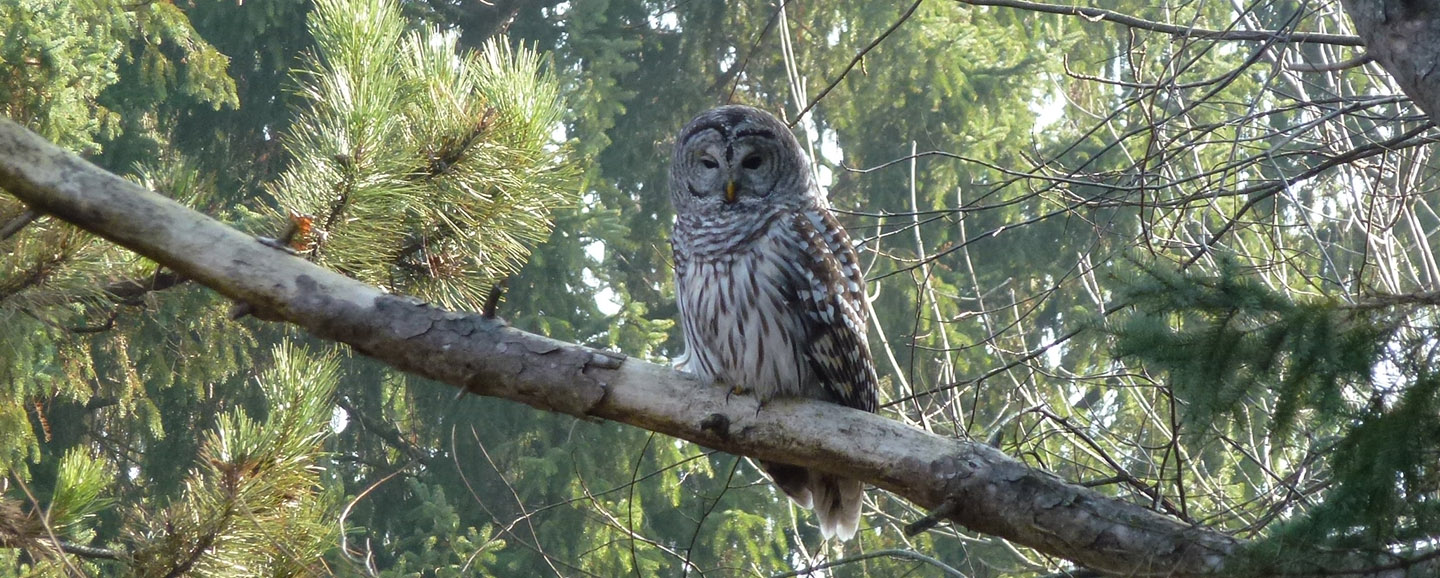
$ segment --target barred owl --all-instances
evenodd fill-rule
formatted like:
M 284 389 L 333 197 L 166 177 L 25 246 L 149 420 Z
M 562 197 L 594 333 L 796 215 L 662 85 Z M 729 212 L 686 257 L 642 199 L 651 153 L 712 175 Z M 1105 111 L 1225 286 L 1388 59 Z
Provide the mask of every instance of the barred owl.
M 863 275 L 848 235 L 830 212 L 828 202 L 812 178 L 806 155 L 788 128 L 768 112 L 745 106 L 723 106 L 702 113 L 677 134 L 668 184 L 676 215 L 672 238 L 677 299 L 687 350 L 676 365 L 740 392 L 747 392 L 764 401 L 777 396 L 815 398 L 874 413 L 877 405 L 877 377 L 866 337 L 868 315 Z M 796 504 L 815 510 L 823 536 L 848 540 L 857 531 L 863 488 L 861 482 L 792 465 L 761 462 L 761 468 Z

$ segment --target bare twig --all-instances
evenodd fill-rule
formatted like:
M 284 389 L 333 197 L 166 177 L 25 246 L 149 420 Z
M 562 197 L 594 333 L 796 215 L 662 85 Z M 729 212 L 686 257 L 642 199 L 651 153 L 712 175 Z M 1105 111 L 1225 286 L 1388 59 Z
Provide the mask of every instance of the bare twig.
M 484 318 L 491 319 L 496 319 L 498 307 L 502 297 L 508 285 L 508 278 L 502 278 L 491 287 L 484 302 L 481 313 Z
M 946 500 L 940 506 L 919 519 L 906 525 L 903 529 L 905 536 L 914 536 L 933 528 L 946 519 L 952 518 L 960 507 L 959 503 L 953 500 Z
M 937 569 L 945 576 L 953 578 L 966 578 L 965 574 L 935 558 L 911 550 L 899 549 L 881 549 L 843 558 L 821 564 L 773 575 L 772 578 L 789 578 L 812 575 L 816 572 L 870 559 L 886 557 L 903 559 L 921 562 Z
M 1213 40 L 1250 41 L 1271 41 L 1285 43 L 1315 43 L 1348 46 L 1364 46 L 1359 36 L 1273 30 L 1217 30 L 1198 28 L 1148 20 L 1106 9 L 1041 3 L 1022 0 L 957 0 L 958 3 L 976 6 L 990 6 L 1012 8 L 1028 11 L 1079 17 L 1091 22 L 1109 22 L 1129 28 L 1144 30 L 1188 38 Z
M 1374 57 L 1367 53 L 1363 53 L 1341 61 L 1335 62 L 1310 63 L 1308 62 L 1291 64 L 1287 67 L 1291 70 L 1299 72 L 1334 72 L 1362 66 L 1374 61 Z
M 834 79 L 808 104 L 790 121 L 790 125 L 793 129 L 804 117 L 812 109 L 834 89 L 864 58 L 870 52 L 886 39 L 914 14 L 924 0 L 916 0 L 904 14 L 890 27 L 878 36 L 868 45 L 855 55 L 840 74 Z
M 21 230 L 42 215 L 42 213 L 33 209 L 27 209 L 0 227 L 0 241 L 6 240 Z

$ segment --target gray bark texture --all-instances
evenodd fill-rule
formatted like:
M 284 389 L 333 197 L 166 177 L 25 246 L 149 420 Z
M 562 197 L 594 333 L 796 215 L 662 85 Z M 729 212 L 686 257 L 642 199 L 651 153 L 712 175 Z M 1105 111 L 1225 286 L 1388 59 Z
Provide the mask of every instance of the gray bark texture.
M 1396 81 L 1402 90 L 1433 120 L 1440 119 L 1440 0 L 1343 0 L 1343 5 L 1365 45 L 1367 51 Z
M 411 298 L 394 296 L 291 255 L 94 166 L 8 120 L 0 119 L 0 187 L 35 209 L 70 222 L 147 257 L 226 296 L 250 304 L 259 317 L 292 323 L 319 337 L 341 342 L 394 367 L 480 395 L 503 398 L 585 419 L 614 420 L 731 453 L 804 466 L 860 479 L 933 511 L 933 517 L 1014 542 L 1106 574 L 1161 577 L 1233 575 L 1222 568 L 1243 542 L 1206 528 L 1190 526 L 1140 506 L 1103 495 L 1028 466 L 984 444 L 938 436 L 885 417 L 811 400 L 775 400 L 758 409 L 753 398 L 734 396 L 670 368 L 521 331 L 476 314 L 445 311 Z M 1416 565 L 1349 572 L 1336 568 L 1314 570 L 1316 576 L 1433 576 L 1439 563 L 1433 560 Z

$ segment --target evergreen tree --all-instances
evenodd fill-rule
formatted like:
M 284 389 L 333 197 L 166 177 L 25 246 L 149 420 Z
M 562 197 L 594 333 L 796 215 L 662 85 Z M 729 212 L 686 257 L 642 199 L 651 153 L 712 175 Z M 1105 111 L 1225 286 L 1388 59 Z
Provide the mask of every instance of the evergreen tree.
M 259 236 L 283 237 L 299 255 L 369 283 L 457 309 L 479 310 L 508 277 L 500 314 L 521 328 L 658 361 L 679 354 L 668 254 L 667 154 L 674 131 L 699 110 L 730 101 L 759 105 L 792 120 L 847 227 L 862 240 L 876 312 L 872 338 L 886 386 L 884 415 L 942 435 L 978 439 L 1068 479 L 1192 524 L 1255 540 L 1245 559 L 1255 573 L 1316 572 L 1370 556 L 1381 566 L 1428 555 L 1435 536 L 1436 389 L 1431 360 L 1434 289 L 1431 128 L 1382 76 L 1345 66 L 1348 23 L 1335 6 L 1113 1 L 1074 14 L 956 3 L 423 2 L 257 0 L 168 4 L 24 0 L 0 6 L 0 98 L 7 116 L 116 172 Z M 590 423 L 438 387 L 256 320 L 227 321 L 231 304 L 161 268 L 0 197 L 0 574 L 203 574 L 772 575 L 838 562 L 823 572 L 841 576 L 962 573 L 968 576 L 1044 575 L 1065 564 L 995 538 L 945 526 L 911 538 L 901 530 L 924 512 L 872 490 L 859 540 L 829 545 L 745 460 L 611 423 Z
M 322 571 L 320 555 L 328 550 L 345 568 L 332 526 L 348 487 L 357 492 L 374 481 L 353 461 L 317 468 L 326 455 L 365 456 L 330 437 L 337 381 L 373 382 L 375 412 L 407 404 L 407 384 L 386 371 L 328 356 L 321 362 L 287 344 L 298 337 L 264 326 L 226 322 L 226 304 L 175 277 L 66 225 L 25 219 L 23 205 L 10 201 L 4 214 L 24 230 L 6 234 L 10 250 L 0 312 L 20 330 L 6 333 L 4 415 L 5 443 L 4 556 L 13 572 L 64 572 L 80 563 L 90 572 L 166 575 L 174 572 L 308 574 Z M 166 4 L 159 16 L 171 31 L 135 46 L 147 63 L 133 69 L 119 51 L 90 58 L 115 70 L 108 83 L 152 98 L 123 97 L 124 107 L 150 106 L 159 130 L 105 133 L 125 154 L 94 154 L 102 163 L 149 159 L 130 168 L 135 179 L 192 206 L 206 208 L 255 231 L 277 231 L 291 223 L 308 227 L 295 244 L 353 274 L 454 305 L 480 308 L 487 285 L 517 267 L 529 245 L 545 237 L 548 211 L 571 202 L 570 167 L 549 137 L 559 111 L 555 87 L 536 54 L 494 42 L 482 53 L 456 53 L 454 37 L 406 24 L 391 3 L 323 3 L 311 17 L 317 47 L 295 85 L 307 106 L 296 110 L 296 119 L 261 120 L 261 133 L 285 127 L 292 167 L 269 186 L 272 197 L 231 205 L 216 194 L 216 170 L 236 169 L 223 161 L 191 162 L 181 150 L 231 150 L 238 142 L 205 142 L 186 134 L 186 145 L 166 143 L 172 127 L 185 126 L 203 85 L 169 93 L 177 69 L 165 59 L 177 42 L 191 67 L 204 63 L 190 52 L 219 53 L 196 39 L 183 14 Z M 397 572 L 446 560 L 426 554 L 443 531 L 447 543 L 456 569 L 475 563 L 474 555 L 497 546 L 482 521 L 463 526 L 454 518 L 422 535 L 406 526 L 414 551 L 388 561 Z M 57 113 L 10 113 L 66 138 L 94 136 L 94 124 L 57 125 Z M 421 484 L 409 500 L 445 509 L 443 490 Z M 76 96 L 92 118 L 111 114 L 94 92 Z M 146 23 L 120 17 L 116 6 L 100 5 L 95 14 L 144 30 Z M 23 38 L 6 65 L 21 66 L 37 39 Z M 232 92 L 221 104 L 233 107 L 235 84 L 221 68 L 216 85 Z M 86 49 L 86 28 L 76 28 L 64 40 Z M 370 212 L 379 227 L 353 227 L 354 215 Z M 198 83 L 212 69 L 182 69 L 184 79 Z M 288 5 L 262 5 L 263 22 Z M 46 91 L 42 77 L 16 91 Z M 344 196 L 332 184 L 361 182 Z M 223 179 L 232 184 L 254 175 L 246 171 Z M 354 247 L 385 248 L 383 254 Z

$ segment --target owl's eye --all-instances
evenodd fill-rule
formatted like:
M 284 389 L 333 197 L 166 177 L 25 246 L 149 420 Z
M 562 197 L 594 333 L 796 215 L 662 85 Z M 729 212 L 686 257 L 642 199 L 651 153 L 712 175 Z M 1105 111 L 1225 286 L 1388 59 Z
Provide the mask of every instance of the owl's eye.
M 718 163 L 714 160 L 708 157 L 704 157 L 700 159 L 700 163 L 707 169 L 713 169 L 718 168 Z
M 762 165 L 763 161 L 762 157 L 759 155 L 750 155 L 743 159 L 741 164 L 743 168 L 752 170 L 758 168 Z

